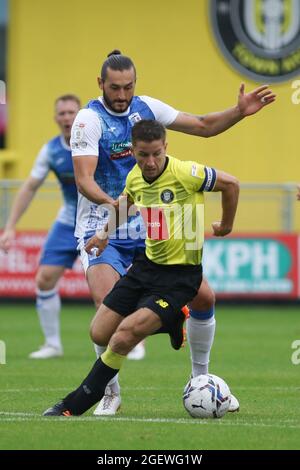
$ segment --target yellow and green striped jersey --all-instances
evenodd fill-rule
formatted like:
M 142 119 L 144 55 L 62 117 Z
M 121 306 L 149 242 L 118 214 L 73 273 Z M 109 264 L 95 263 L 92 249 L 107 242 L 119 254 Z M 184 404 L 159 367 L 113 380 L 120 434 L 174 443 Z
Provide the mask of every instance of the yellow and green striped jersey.
M 125 191 L 134 202 L 143 217 L 147 232 L 146 245 L 146 254 L 149 259 L 158 264 L 167 265 L 179 264 L 190 265 L 197 265 L 201 263 L 204 237 L 204 200 L 203 191 L 210 191 L 214 188 L 216 177 L 216 170 L 191 161 L 181 161 L 172 157 L 168 157 L 167 165 L 161 175 L 151 183 L 145 180 L 140 169 L 137 164 L 127 175 Z

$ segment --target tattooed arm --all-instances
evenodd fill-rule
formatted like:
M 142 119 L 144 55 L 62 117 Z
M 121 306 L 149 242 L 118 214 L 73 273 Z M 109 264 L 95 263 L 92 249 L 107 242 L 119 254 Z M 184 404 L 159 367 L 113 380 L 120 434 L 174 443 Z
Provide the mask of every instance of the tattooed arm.
M 245 94 L 245 88 L 244 84 L 241 84 L 239 92 L 237 105 L 224 111 L 220 112 L 211 113 L 201 116 L 180 112 L 174 122 L 168 126 L 169 129 L 193 135 L 204 137 L 210 137 L 216 135 L 225 131 L 247 116 L 254 114 L 267 105 L 275 101 L 276 95 L 269 89 L 268 85 L 261 86 L 249 93 Z

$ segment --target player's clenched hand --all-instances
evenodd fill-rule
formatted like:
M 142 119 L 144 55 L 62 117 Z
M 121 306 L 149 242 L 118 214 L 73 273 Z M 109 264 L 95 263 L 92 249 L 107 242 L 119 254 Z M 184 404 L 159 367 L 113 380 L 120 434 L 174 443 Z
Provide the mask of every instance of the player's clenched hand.
M 106 247 L 108 243 L 108 238 L 101 239 L 96 235 L 89 240 L 88 241 L 85 246 L 85 250 L 88 254 L 92 254 L 95 253 L 97 257 L 103 252 Z
M 0 249 L 6 252 L 7 253 L 9 249 L 10 249 L 15 237 L 15 231 L 11 229 L 12 230 L 5 230 L 1 236 L 0 237 Z
M 227 226 L 223 226 L 221 222 L 214 222 L 213 224 L 212 222 L 212 227 L 214 236 L 221 237 L 228 235 L 232 230 L 232 228 Z

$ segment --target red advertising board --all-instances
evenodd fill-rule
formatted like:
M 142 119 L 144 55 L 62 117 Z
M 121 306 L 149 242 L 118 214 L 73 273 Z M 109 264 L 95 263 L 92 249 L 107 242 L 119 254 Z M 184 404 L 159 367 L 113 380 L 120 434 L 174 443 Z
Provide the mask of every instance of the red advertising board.
M 0 249 L 0 297 L 26 298 L 35 297 L 35 275 L 37 270 L 41 248 L 44 242 L 47 232 L 43 231 L 21 231 L 16 234 L 16 239 L 13 246 L 6 255 Z M 67 298 L 90 298 L 88 287 L 85 278 L 79 258 L 76 261 L 72 270 L 66 270 L 65 274 L 60 282 L 59 287 L 62 297 Z
M 291 299 L 300 298 L 300 258 L 299 254 L 300 238 L 297 234 L 280 234 L 252 233 L 250 234 L 240 234 L 223 238 L 207 237 L 204 250 L 204 272 L 216 294 L 217 298 L 230 299 L 246 298 Z M 40 251 L 46 236 L 46 231 L 22 231 L 17 234 L 14 245 L 7 255 L 0 251 L 0 297 L 21 298 L 35 297 L 35 276 L 38 264 Z M 89 292 L 79 258 L 78 257 L 73 270 L 67 270 L 60 283 L 60 292 L 63 298 L 90 298 Z

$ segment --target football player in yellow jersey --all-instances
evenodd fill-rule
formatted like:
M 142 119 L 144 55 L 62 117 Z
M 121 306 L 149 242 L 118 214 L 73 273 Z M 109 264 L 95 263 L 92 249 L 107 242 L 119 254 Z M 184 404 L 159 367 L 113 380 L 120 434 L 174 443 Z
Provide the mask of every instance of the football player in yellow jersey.
M 215 236 L 225 236 L 231 232 L 238 203 L 239 185 L 237 179 L 225 173 L 193 162 L 184 162 L 166 155 L 167 142 L 165 129 L 158 121 L 148 120 L 141 120 L 133 127 L 132 134 L 133 151 L 137 164 L 127 175 L 125 192 L 131 205 L 135 204 L 142 215 L 147 228 L 146 251 L 136 259 L 126 275 L 118 281 L 113 289 L 105 298 L 97 313 L 92 326 L 91 336 L 95 343 L 104 344 L 107 340 L 108 348 L 95 363 L 91 371 L 79 387 L 54 406 L 45 411 L 44 416 L 63 416 L 81 415 L 103 397 L 107 383 L 117 374 L 127 354 L 141 341 L 149 335 L 162 331 L 169 332 L 173 348 L 180 349 L 184 316 L 181 309 L 196 296 L 202 282 L 202 269 L 201 262 L 204 237 L 204 191 L 220 191 L 222 195 L 222 221 L 213 223 L 212 227 Z M 95 248 L 100 255 L 122 218 L 119 210 L 116 223 L 108 223 L 106 227 L 89 241 L 86 247 L 88 252 Z

